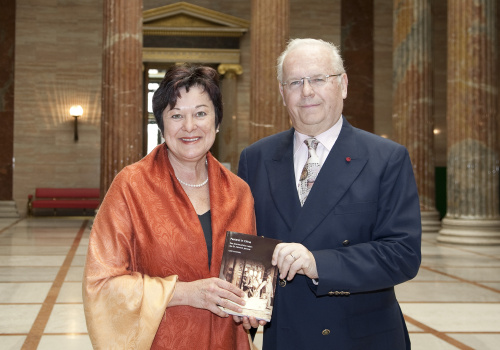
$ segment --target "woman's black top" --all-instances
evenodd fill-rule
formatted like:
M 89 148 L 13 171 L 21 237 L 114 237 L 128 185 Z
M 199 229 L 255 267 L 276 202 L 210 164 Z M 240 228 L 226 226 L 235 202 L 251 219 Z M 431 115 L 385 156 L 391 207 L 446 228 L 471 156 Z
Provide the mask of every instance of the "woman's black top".
M 210 210 L 205 213 L 201 215 L 198 215 L 204 234 L 208 251 L 208 259 L 209 267 L 210 269 L 212 250 L 212 234 L 211 221 L 211 217 Z

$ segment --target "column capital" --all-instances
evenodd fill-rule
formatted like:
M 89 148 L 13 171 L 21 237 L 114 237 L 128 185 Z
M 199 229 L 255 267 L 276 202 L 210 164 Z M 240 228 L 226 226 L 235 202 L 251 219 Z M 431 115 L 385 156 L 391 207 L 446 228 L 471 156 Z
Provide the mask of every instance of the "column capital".
M 243 69 L 241 65 L 237 64 L 220 64 L 217 69 L 219 73 L 219 74 L 223 75 L 227 73 L 231 74 L 240 75 L 243 73 Z

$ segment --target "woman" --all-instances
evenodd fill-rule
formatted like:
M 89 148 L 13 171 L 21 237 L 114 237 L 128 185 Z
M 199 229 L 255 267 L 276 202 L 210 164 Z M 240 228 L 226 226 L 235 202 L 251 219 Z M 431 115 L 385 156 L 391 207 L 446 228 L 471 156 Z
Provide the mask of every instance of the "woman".
M 222 305 L 238 312 L 242 310 L 225 299 L 244 305 L 243 292 L 231 284 L 218 278 L 226 230 L 255 234 L 255 219 L 252 195 L 247 185 L 224 167 L 209 153 L 222 119 L 222 102 L 217 71 L 209 67 L 177 66 L 168 70 L 153 98 L 153 111 L 165 141 L 142 160 L 125 168 L 117 175 L 105 197 L 93 224 L 85 269 L 83 292 L 87 327 L 95 349 L 249 349 L 248 336 L 244 329 L 217 306 Z

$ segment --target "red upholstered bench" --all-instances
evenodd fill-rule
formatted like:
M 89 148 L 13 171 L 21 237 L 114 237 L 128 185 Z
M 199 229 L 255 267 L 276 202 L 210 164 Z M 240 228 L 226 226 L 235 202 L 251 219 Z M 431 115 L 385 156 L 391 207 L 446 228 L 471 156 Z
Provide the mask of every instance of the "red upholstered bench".
M 28 214 L 33 215 L 35 209 L 52 209 L 54 215 L 57 215 L 57 209 L 76 209 L 82 211 L 84 215 L 87 215 L 87 210 L 94 210 L 98 208 L 100 204 L 100 192 L 99 188 L 36 188 L 35 193 L 35 198 L 30 194 L 28 197 Z

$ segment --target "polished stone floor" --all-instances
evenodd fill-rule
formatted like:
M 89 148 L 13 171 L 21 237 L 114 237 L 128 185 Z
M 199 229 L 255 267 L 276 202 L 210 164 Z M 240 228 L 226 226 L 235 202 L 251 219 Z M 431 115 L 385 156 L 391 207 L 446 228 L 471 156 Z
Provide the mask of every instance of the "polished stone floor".
M 62 349 L 92 349 L 87 333 L 82 306 L 81 283 L 91 221 L 87 218 L 38 218 L 34 219 L 0 219 L 0 350 L 29 349 L 57 350 Z M 441 350 L 464 349 L 491 350 L 500 348 L 500 246 L 468 246 L 437 244 L 435 234 L 426 234 L 422 244 L 423 261 L 418 277 L 397 287 L 397 295 L 407 321 L 413 350 Z M 260 349 L 262 334 L 258 332 L 255 343 L 255 349 Z

